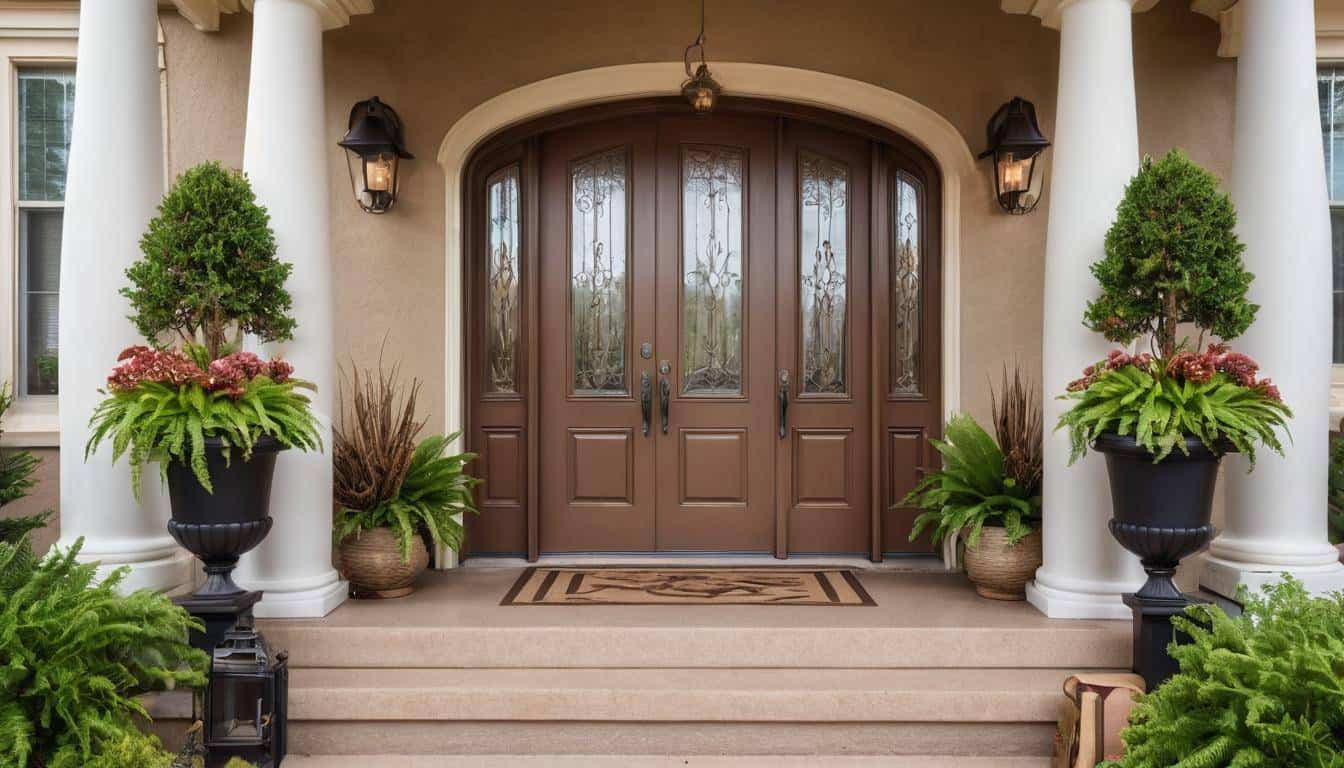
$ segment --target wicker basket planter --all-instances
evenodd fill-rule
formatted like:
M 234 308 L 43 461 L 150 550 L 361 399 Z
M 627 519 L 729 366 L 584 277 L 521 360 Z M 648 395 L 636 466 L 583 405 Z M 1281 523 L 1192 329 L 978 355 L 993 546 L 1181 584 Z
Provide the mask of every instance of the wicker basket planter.
M 344 538 L 339 545 L 340 568 L 350 583 L 350 595 L 356 598 L 387 599 L 406 596 L 414 591 L 413 581 L 428 567 L 429 556 L 422 539 L 416 535 L 412 548 L 410 562 L 403 562 L 394 533 L 386 528 L 375 528 Z
M 1003 528 L 986 525 L 982 529 L 977 545 L 973 548 L 967 543 L 965 547 L 964 560 L 968 576 L 975 585 L 977 594 L 988 599 L 1011 601 L 1025 600 L 1025 586 L 1042 563 L 1042 533 L 1038 530 L 1030 534 L 1015 545 L 1010 546 Z

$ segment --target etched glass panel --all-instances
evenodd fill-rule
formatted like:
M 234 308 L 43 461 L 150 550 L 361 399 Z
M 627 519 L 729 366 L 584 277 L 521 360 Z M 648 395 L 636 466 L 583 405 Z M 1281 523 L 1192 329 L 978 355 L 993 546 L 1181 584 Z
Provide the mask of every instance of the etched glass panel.
M 893 345 L 892 354 L 892 389 L 895 393 L 906 394 L 918 393 L 919 384 L 919 349 L 921 305 L 921 218 L 922 189 L 916 180 L 904 174 L 898 174 L 895 193 L 894 228 L 892 250 L 892 275 L 891 308 Z
M 625 149 L 616 149 L 586 159 L 574 165 L 571 174 L 571 311 L 572 321 L 573 389 L 578 394 L 617 394 L 629 391 L 626 385 L 627 205 L 626 195 L 627 165 Z
M 487 320 L 486 324 L 488 373 L 485 389 L 487 393 L 518 393 L 517 342 L 520 324 L 519 275 L 520 218 L 519 195 L 519 171 L 516 165 L 495 172 L 487 181 L 488 217 Z
M 736 150 L 713 147 L 685 147 L 682 156 L 682 269 L 683 273 L 682 344 L 682 392 L 690 394 L 740 394 L 742 390 L 742 300 L 743 154 Z
M 846 392 L 845 370 L 847 343 L 847 253 L 848 217 L 847 204 L 849 173 L 844 164 L 805 151 L 801 154 L 800 269 L 800 309 L 801 315 L 802 393 L 841 394 Z

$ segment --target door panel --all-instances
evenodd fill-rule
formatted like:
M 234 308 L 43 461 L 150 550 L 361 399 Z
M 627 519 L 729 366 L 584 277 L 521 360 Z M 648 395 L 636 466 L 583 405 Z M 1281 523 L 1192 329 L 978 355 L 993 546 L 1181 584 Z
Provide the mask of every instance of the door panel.
M 667 434 L 659 436 L 657 538 L 659 550 L 771 551 L 774 545 L 773 456 L 771 449 L 774 304 L 774 121 L 760 117 L 716 116 L 712 121 L 689 117 L 665 117 L 659 127 L 658 224 L 658 357 L 670 394 Z
M 873 146 L 864 139 L 806 123 L 784 120 L 781 124 L 779 215 L 780 260 L 776 291 L 778 356 L 781 362 L 776 384 L 787 397 L 787 428 L 776 449 L 780 512 L 789 553 L 866 553 L 869 549 L 872 510 L 866 458 L 871 436 L 869 358 L 870 172 Z
M 548 134 L 542 141 L 541 268 L 541 466 L 540 550 L 548 552 L 585 551 L 647 551 L 653 549 L 653 443 L 643 428 L 641 374 L 650 372 L 646 361 L 637 357 L 638 340 L 653 338 L 653 169 L 656 127 L 651 119 L 589 125 Z

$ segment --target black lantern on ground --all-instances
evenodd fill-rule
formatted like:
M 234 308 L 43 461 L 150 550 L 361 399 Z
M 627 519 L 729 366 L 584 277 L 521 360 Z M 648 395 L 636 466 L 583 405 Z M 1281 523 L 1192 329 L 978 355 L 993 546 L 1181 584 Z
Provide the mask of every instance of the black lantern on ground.
M 683 59 L 687 79 L 682 83 L 681 92 L 698 114 L 707 114 L 713 110 L 721 91 L 721 86 L 712 76 L 706 63 L 704 43 L 705 38 L 704 29 L 705 23 L 704 0 L 702 0 L 700 18 L 701 22 L 699 35 L 694 42 L 685 49 Z M 692 71 L 691 58 L 692 52 L 698 49 L 700 61 L 696 68 Z
M 998 109 L 987 125 L 988 148 L 980 155 L 981 159 L 992 156 L 995 164 L 994 175 L 996 197 L 1000 205 L 1011 214 L 1019 215 L 1031 212 L 1040 200 L 1041 181 L 1036 172 L 1036 165 L 1040 155 L 1050 144 L 1049 140 L 1039 131 L 1034 104 L 1019 97 L 1015 97 Z
M 286 653 L 272 654 L 263 637 L 250 626 L 240 626 L 226 633 L 224 640 L 213 650 L 209 683 L 205 693 L 204 720 L 204 744 L 208 753 L 208 766 L 222 766 L 231 757 L 239 757 L 263 768 L 278 767 L 286 753 L 288 673 Z
M 398 198 L 399 160 L 415 158 L 404 147 L 402 122 L 396 112 L 375 96 L 354 106 L 350 113 L 348 132 L 338 145 L 347 150 L 348 169 L 355 198 L 364 211 L 377 214 L 385 213 L 392 208 Z

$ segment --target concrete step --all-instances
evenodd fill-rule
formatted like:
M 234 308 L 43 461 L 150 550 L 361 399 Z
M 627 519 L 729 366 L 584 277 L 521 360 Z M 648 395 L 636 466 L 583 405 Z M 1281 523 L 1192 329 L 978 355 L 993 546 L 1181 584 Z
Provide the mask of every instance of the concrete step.
M 1099 621 L 1039 622 L 1020 627 L 917 626 L 891 627 L 824 626 L 819 616 L 819 626 L 636 626 L 614 625 L 572 626 L 349 626 L 292 620 L 264 622 L 262 628 L 273 647 L 289 649 L 291 668 L 688 668 L 954 668 L 958 667 L 1095 669 L 1127 666 L 1132 642 L 1128 623 Z
M 312 756 L 292 755 L 284 761 L 285 768 L 438 768 L 449 765 L 459 768 L 876 768 L 1034 768 L 1049 768 L 1050 760 L 1038 757 L 943 757 L 926 755 L 908 756 L 842 756 L 820 755 L 796 756 L 762 755 L 710 756 L 682 755 L 668 756 L 646 755 L 489 755 L 467 756 L 455 755 L 385 755 Z
M 379 669 L 298 669 L 291 671 L 289 713 L 291 721 L 481 721 L 882 723 L 886 722 L 1033 723 L 1054 722 L 1065 671 L 1057 669 Z

